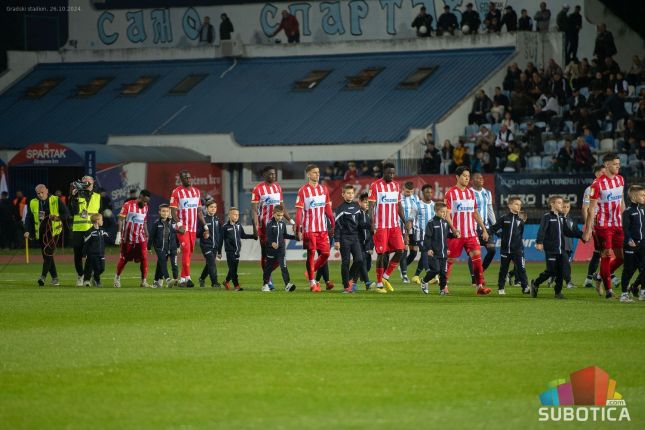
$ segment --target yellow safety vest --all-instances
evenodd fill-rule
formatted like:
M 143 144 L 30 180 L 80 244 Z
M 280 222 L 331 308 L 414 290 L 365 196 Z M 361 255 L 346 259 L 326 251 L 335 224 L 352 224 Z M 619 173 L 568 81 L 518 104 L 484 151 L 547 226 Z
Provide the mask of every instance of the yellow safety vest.
M 96 193 L 92 193 L 90 200 L 88 205 L 86 198 L 78 198 L 78 214 L 73 215 L 73 222 L 72 231 L 77 232 L 75 231 L 83 232 L 88 230 L 93 226 L 90 220 L 90 216 L 99 212 L 100 208 L 100 200 L 101 202 L 100 194 Z M 86 217 L 82 217 L 81 214 L 86 210 Z
M 35 236 L 38 241 L 39 238 L 39 230 L 41 221 L 39 214 L 39 198 L 35 198 L 30 201 L 29 207 L 31 212 L 33 216 L 35 229 Z M 53 195 L 48 197 L 49 203 L 49 207 L 50 215 L 59 216 L 59 200 L 57 196 Z M 61 221 L 51 221 L 52 228 L 52 232 L 53 236 L 59 235 L 62 231 L 62 225 Z

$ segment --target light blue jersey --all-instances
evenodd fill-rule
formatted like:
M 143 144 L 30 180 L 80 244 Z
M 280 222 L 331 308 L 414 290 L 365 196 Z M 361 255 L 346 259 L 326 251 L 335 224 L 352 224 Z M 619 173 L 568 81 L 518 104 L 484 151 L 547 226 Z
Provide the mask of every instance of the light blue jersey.
M 425 233 L 425 229 L 428 223 L 435 215 L 435 204 L 433 200 L 427 203 L 422 200 L 419 200 L 418 203 L 416 223 L 416 229 L 417 235 L 416 239 L 419 244 L 423 238 Z
M 481 217 L 484 224 L 487 228 L 496 223 L 496 219 L 493 208 L 493 201 L 491 192 L 483 187 L 479 192 L 475 188 L 471 188 L 475 196 L 477 207 L 478 212 Z

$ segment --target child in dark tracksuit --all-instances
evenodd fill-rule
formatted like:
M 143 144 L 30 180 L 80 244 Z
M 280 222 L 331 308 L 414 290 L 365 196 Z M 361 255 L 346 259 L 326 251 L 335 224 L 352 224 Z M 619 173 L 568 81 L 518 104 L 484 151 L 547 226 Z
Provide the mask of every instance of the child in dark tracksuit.
M 269 285 L 271 278 L 271 273 L 279 266 L 280 266 L 285 287 L 285 291 L 292 292 L 297 288 L 290 280 L 290 276 L 286 262 L 286 256 L 285 239 L 289 239 L 296 240 L 296 236 L 292 234 L 287 233 L 287 226 L 283 219 L 284 215 L 284 208 L 280 205 L 275 205 L 273 211 L 273 217 L 266 226 L 266 263 L 263 270 L 263 283 L 262 292 L 268 292 L 272 291 Z
M 621 302 L 633 302 L 628 293 L 629 283 L 636 270 L 639 269 L 638 281 L 631 289 L 632 296 L 642 301 L 645 300 L 645 288 L 641 288 L 640 296 L 638 292 L 638 284 L 645 285 L 645 245 L 645 210 L 642 205 L 645 204 L 645 188 L 638 185 L 634 185 L 629 188 L 629 195 L 631 202 L 630 206 L 626 208 L 622 215 L 622 222 L 624 234 L 624 266 L 621 279 Z
M 505 285 L 510 263 L 513 262 L 515 269 L 515 277 L 519 279 L 524 295 L 529 293 L 525 264 L 523 238 L 523 232 L 525 220 L 520 214 L 521 210 L 521 201 L 519 197 L 510 197 L 508 200 L 509 213 L 498 219 L 496 223 L 489 228 L 489 235 L 498 235 L 501 239 L 501 244 L 500 269 L 498 279 L 498 293 L 505 296 Z
M 563 271 L 563 284 L 567 286 L 567 288 L 574 288 L 574 284 L 572 283 L 571 272 L 571 265 L 573 258 L 574 243 L 573 238 L 565 236 L 565 257 Z M 570 201 L 566 198 L 563 202 L 563 212 L 562 214 L 564 221 L 571 230 L 577 229 L 577 226 L 573 218 L 569 216 L 571 207 Z
M 358 203 L 354 202 L 354 189 L 352 184 L 347 184 L 343 187 L 342 196 L 344 200 L 335 210 L 335 224 L 334 235 L 335 249 L 340 250 L 341 258 L 341 271 L 344 293 L 352 293 L 354 290 L 352 281 L 358 274 L 363 265 L 363 252 L 360 244 L 359 235 L 359 229 L 364 228 L 361 224 L 363 218 L 361 209 Z M 354 260 L 350 268 L 350 259 Z
M 101 214 L 94 214 L 89 218 L 93 225 L 84 235 L 83 255 L 87 257 L 87 263 L 85 269 L 84 279 L 89 280 L 93 272 L 93 283 L 95 287 L 101 287 L 100 276 L 105 271 L 105 259 L 104 255 L 105 249 L 105 239 L 108 235 L 102 228 L 103 222 L 103 218 Z
M 353 283 L 357 284 L 359 277 L 364 283 L 365 281 L 366 290 L 369 290 L 372 283 L 369 279 L 369 270 L 371 269 L 372 259 L 372 255 L 374 247 L 373 239 L 370 226 L 371 222 L 368 211 L 368 193 L 362 193 L 359 197 L 359 205 L 361 209 L 360 218 L 360 226 L 358 235 L 363 257 L 363 261 L 358 274 L 354 274 Z
M 241 247 L 241 239 L 257 239 L 257 236 L 253 234 L 246 234 L 243 228 L 239 222 L 239 209 L 232 207 L 228 210 L 229 221 L 220 227 L 220 245 L 218 251 L 219 255 L 223 246 L 226 253 L 228 272 L 225 279 L 225 287 L 228 291 L 231 288 L 229 282 L 232 281 L 236 291 L 244 291 L 240 285 L 238 277 L 238 269 Z
M 536 249 L 545 251 L 546 269 L 536 279 L 531 281 L 530 290 L 532 297 L 537 297 L 539 285 L 551 277 L 554 277 L 555 281 L 554 290 L 556 299 L 563 299 L 562 290 L 563 274 L 566 256 L 564 240 L 565 236 L 581 238 L 583 233 L 577 229 L 573 230 L 569 228 L 562 215 L 563 199 L 559 196 L 552 196 L 549 200 L 551 211 L 545 214 L 542 219 L 537 235 L 536 242 Z
M 220 244 L 221 239 L 220 234 L 221 226 L 220 221 L 216 214 L 217 210 L 217 203 L 213 200 L 208 200 L 206 203 L 207 212 L 204 216 L 205 225 L 198 225 L 197 235 L 200 239 L 200 247 L 205 260 L 206 264 L 199 278 L 199 284 L 201 288 L 205 287 L 205 282 L 207 275 L 210 279 L 211 287 L 220 289 L 221 285 L 218 281 L 218 277 L 216 263 L 217 259 L 221 259 L 221 255 L 218 251 L 221 249 Z M 209 234 L 209 238 L 203 238 L 207 230 Z
M 443 203 L 439 202 L 435 204 L 435 216 L 426 224 L 424 237 L 423 249 L 427 250 L 428 260 L 426 273 L 421 283 L 421 289 L 424 294 L 429 294 L 429 281 L 439 275 L 440 296 L 446 295 L 447 276 L 448 240 L 446 239 L 455 237 L 451 231 L 449 224 L 446 220 L 447 212 L 447 206 Z
M 179 245 L 176 232 L 176 223 L 171 217 L 171 212 L 168 204 L 163 204 L 159 206 L 159 218 L 149 228 L 148 243 L 147 248 L 149 250 L 154 248 L 157 258 L 154 280 L 152 288 L 161 288 L 165 279 L 167 288 L 171 288 L 175 285 L 177 285 L 178 277 L 177 252 Z M 167 265 L 168 260 L 170 260 L 172 275 L 171 279 L 169 275 Z

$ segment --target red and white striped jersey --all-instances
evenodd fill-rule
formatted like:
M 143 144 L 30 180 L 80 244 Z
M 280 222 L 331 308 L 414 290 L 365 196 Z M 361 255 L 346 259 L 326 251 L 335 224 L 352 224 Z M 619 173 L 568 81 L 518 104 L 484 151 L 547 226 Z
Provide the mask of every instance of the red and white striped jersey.
M 475 214 L 477 207 L 475 195 L 471 188 L 467 188 L 462 190 L 455 185 L 445 193 L 445 202 L 450 212 L 452 222 L 456 230 L 459 230 L 462 238 L 466 238 L 477 237 Z
M 259 223 L 259 227 L 264 228 L 272 218 L 274 206 L 281 204 L 283 200 L 283 194 L 280 185 L 277 183 L 268 184 L 267 182 L 262 182 L 255 186 L 252 193 L 251 203 L 258 203 L 257 212 Z
M 201 205 L 199 188 L 179 186 L 173 190 L 170 200 L 170 208 L 176 208 L 179 221 L 184 225 L 187 232 L 196 232 L 197 230 L 198 211 Z
M 325 212 L 326 206 L 331 204 L 328 190 L 326 186 L 319 184 L 314 187 L 307 183 L 299 189 L 297 196 L 295 208 L 303 208 L 302 231 L 306 233 L 325 232 L 328 230 Z
M 398 209 L 401 201 L 399 184 L 394 181 L 388 183 L 383 178 L 371 183 L 368 194 L 368 201 L 375 202 L 374 213 L 374 225 L 376 229 L 400 228 Z
M 598 201 L 598 210 L 596 214 L 596 227 L 622 227 L 621 203 L 623 198 L 624 186 L 624 178 L 619 175 L 610 178 L 603 174 L 592 183 L 589 198 Z
M 148 204 L 140 208 L 136 199 L 124 203 L 119 216 L 125 219 L 125 223 L 122 237 L 123 243 L 146 243 L 146 233 L 145 233 L 148 210 Z

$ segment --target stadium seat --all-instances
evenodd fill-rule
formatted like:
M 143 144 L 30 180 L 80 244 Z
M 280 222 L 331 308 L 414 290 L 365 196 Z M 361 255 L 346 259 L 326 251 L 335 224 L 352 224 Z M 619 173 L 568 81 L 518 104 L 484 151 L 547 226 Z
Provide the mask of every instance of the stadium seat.
M 501 127 L 501 124 L 497 123 L 493 124 L 492 123 L 491 129 L 493 133 L 497 135 L 498 134 Z
M 556 152 L 559 152 L 560 149 L 564 147 L 565 143 L 565 140 L 563 139 L 557 142 L 557 148 Z
M 492 130 L 492 124 L 488 123 L 484 123 L 486 124 L 481 124 L 480 127 L 485 127 L 489 130 Z
M 466 127 L 465 132 L 466 136 L 470 138 L 471 137 L 477 134 L 479 130 L 479 126 L 475 124 L 471 125 L 469 125 Z
M 542 157 L 538 156 L 532 156 L 528 158 L 527 163 L 527 168 L 530 170 L 541 170 L 542 168 Z
M 473 142 L 468 142 L 464 145 L 467 149 L 467 153 L 472 156 L 473 154 L 474 156 L 474 152 L 476 144 Z
M 544 131 L 547 129 L 547 125 L 546 122 L 536 122 L 535 125 L 538 128 Z
M 616 150 L 615 149 L 614 140 L 610 138 L 605 138 L 600 141 L 599 151 L 602 153 L 612 152 Z
M 558 143 L 554 140 L 547 140 L 544 144 L 544 153 L 548 155 L 552 155 L 556 154 L 558 150 L 557 145 L 558 147 Z
M 625 109 L 629 115 L 632 115 L 634 113 L 633 110 L 633 106 L 632 102 L 627 101 L 624 103 Z
M 573 121 L 572 121 L 569 120 L 564 122 L 565 126 L 565 130 L 570 134 L 573 134 L 574 132 L 574 126 Z
M 629 157 L 626 155 L 628 154 L 626 154 L 622 153 L 618 154 L 622 168 L 628 166 L 629 162 Z
M 587 87 L 583 87 L 581 88 L 580 89 L 580 94 L 586 98 L 584 99 L 588 99 L 590 94 L 589 88 Z
M 519 124 L 519 130 L 522 132 L 526 132 L 528 128 L 528 123 L 524 122 Z
M 553 161 L 551 156 L 544 156 L 542 159 L 542 169 L 546 170 L 550 170 L 553 166 Z

